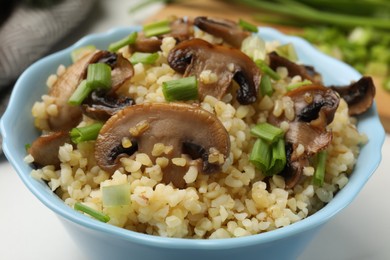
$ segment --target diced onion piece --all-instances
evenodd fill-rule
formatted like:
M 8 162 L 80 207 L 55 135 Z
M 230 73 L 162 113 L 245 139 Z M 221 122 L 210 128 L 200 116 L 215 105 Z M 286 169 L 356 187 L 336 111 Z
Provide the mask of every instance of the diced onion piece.
M 102 198 L 103 206 L 108 207 L 115 206 L 119 206 L 130 205 L 131 202 L 130 197 L 130 184 L 126 183 L 124 184 L 105 186 L 102 187 Z

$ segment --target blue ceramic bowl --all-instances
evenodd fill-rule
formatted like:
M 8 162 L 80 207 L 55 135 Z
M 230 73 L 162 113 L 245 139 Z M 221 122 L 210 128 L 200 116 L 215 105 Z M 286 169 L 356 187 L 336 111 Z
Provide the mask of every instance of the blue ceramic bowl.
M 266 233 L 247 237 L 215 240 L 201 240 L 166 238 L 137 233 L 100 222 L 83 215 L 67 206 L 49 188 L 43 181 L 37 181 L 30 176 L 31 167 L 22 161 L 25 156 L 25 143 L 31 143 L 40 133 L 34 128 L 31 108 L 34 102 L 39 99 L 46 90 L 45 83 L 48 75 L 55 72 L 59 64 L 71 64 L 70 54 L 72 50 L 85 45 L 93 44 L 99 48 L 105 49 L 112 42 L 125 36 L 140 27 L 129 28 L 118 28 L 105 33 L 89 35 L 70 47 L 40 60 L 27 69 L 16 83 L 7 109 L 1 120 L 1 132 L 4 138 L 3 148 L 4 152 L 24 183 L 39 200 L 58 215 L 71 235 L 91 259 L 166 259 L 175 260 L 184 259 L 233 259 L 295 259 L 304 249 L 307 244 L 322 226 L 354 199 L 378 166 L 381 158 L 381 148 L 385 135 L 379 120 L 375 105 L 365 114 L 359 118 L 358 130 L 367 134 L 369 141 L 362 149 L 358 162 L 348 184 L 336 195 L 332 201 L 317 213 L 301 221 L 286 227 Z M 266 28 L 260 28 L 260 35 L 266 40 L 278 40 L 283 43 L 293 42 L 297 50 L 300 60 L 309 65 L 313 65 L 323 76 L 326 84 L 346 84 L 353 80 L 360 78 L 360 74 L 350 67 L 319 52 L 308 43 L 300 38 L 283 35 L 274 29 Z

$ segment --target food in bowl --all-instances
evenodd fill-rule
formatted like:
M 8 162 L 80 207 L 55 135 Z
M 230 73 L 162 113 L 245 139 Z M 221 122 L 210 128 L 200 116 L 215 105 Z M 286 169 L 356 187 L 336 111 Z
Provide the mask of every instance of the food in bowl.
M 334 86 L 324 87 L 320 76 L 312 67 L 299 64 L 291 45 L 281 45 L 276 42 L 265 42 L 246 24 L 198 16 L 193 21 L 182 19 L 151 24 L 102 50 L 87 45 L 72 52 L 74 63 L 66 68 L 60 64 L 56 74 L 48 77 L 48 91 L 32 108 L 35 126 L 43 132 L 29 147 L 26 161 L 37 166 L 30 175 L 47 182 L 50 188 L 68 205 L 104 222 L 138 232 L 160 236 L 191 238 L 222 238 L 246 236 L 280 228 L 304 219 L 324 207 L 346 184 L 356 162 L 361 146 L 367 142 L 365 135 L 357 131 L 355 115 L 363 113 L 371 106 L 375 90 L 371 78 L 364 77 L 346 87 Z

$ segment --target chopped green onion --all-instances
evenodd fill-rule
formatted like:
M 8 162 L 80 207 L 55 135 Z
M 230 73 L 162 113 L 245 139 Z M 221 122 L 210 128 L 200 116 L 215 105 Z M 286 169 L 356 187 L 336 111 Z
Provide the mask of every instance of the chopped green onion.
M 284 133 L 282 129 L 272 125 L 268 123 L 260 123 L 253 127 L 250 131 L 253 135 L 263 139 L 271 143 L 272 143 L 283 137 Z
M 87 84 L 88 84 L 90 88 L 95 89 L 102 88 L 106 89 L 110 87 L 111 85 L 111 67 L 108 65 L 104 63 L 96 63 L 88 65 L 87 78 Z
M 309 85 L 313 83 L 309 80 L 306 79 L 304 80 L 303 81 L 291 84 L 286 87 L 287 91 L 291 91 L 295 89 L 305 85 Z
M 284 168 L 286 164 L 287 159 L 286 158 L 285 143 L 283 138 L 279 138 L 278 141 L 273 144 L 272 145 L 272 153 L 270 165 L 269 169 L 266 171 L 266 175 L 269 176 L 280 173 Z
M 112 43 L 108 46 L 108 50 L 111 52 L 115 52 L 119 50 L 121 48 L 127 45 L 134 44 L 137 38 L 138 33 L 136 32 L 132 32 L 132 33 L 125 37 L 117 41 Z
M 69 99 L 68 102 L 70 105 L 80 105 L 83 101 L 90 93 L 92 90 L 87 83 L 87 80 L 84 80 L 80 82 L 80 83 Z
M 76 202 L 73 209 L 81 211 L 93 217 L 98 220 L 107 223 L 110 219 L 111 218 L 107 215 L 83 204 L 79 202 Z
M 262 96 L 266 96 L 264 95 L 270 96 L 272 95 L 274 91 L 272 85 L 270 78 L 268 75 L 264 75 L 261 77 L 260 86 L 260 92 Z
M 155 63 L 158 58 L 159 58 L 159 54 L 157 52 L 153 53 L 150 53 L 134 52 L 130 58 L 130 62 L 133 64 L 141 63 L 146 64 L 151 64 Z
M 262 60 L 259 59 L 254 62 L 261 71 L 263 73 L 267 75 L 273 79 L 275 80 L 279 80 L 280 79 L 280 75 L 271 68 Z
M 271 151 L 269 143 L 260 138 L 258 139 L 257 139 L 252 149 L 249 160 L 256 168 L 260 170 L 264 173 L 269 169 L 271 160 Z
M 284 57 L 289 60 L 294 62 L 298 61 L 298 56 L 293 45 L 290 43 L 282 45 L 281 45 L 277 47 L 275 51 L 277 52 L 277 54 L 283 57 Z
M 25 150 L 27 151 L 31 148 L 31 144 L 27 143 L 26 145 L 25 143 Z
M 103 205 L 107 207 L 112 206 L 118 206 L 129 205 L 131 201 L 130 198 L 130 186 L 127 182 L 126 184 L 114 185 L 106 186 L 102 187 L 102 199 Z
M 258 32 L 258 30 L 257 26 L 254 25 L 248 22 L 243 20 L 244 19 L 239 19 L 239 26 L 240 26 L 245 30 L 252 32 Z
M 325 171 L 326 160 L 327 156 L 327 152 L 325 151 L 320 151 L 317 155 L 316 161 L 317 161 L 316 169 L 313 176 L 313 184 L 318 186 L 322 186 L 324 181 Z
M 191 76 L 191 77 L 182 78 L 177 80 L 173 80 L 165 82 L 163 82 L 162 90 L 165 98 L 168 101 L 190 100 L 194 100 L 198 98 L 198 93 L 197 80 L 195 76 Z
M 169 33 L 171 31 L 170 22 L 169 20 L 161 20 L 163 21 L 159 21 L 151 23 L 144 25 L 143 29 L 145 36 L 149 38 L 149 37 L 156 36 L 163 34 Z
M 73 63 L 74 63 L 80 59 L 83 56 L 87 53 L 91 52 L 96 50 L 96 47 L 93 45 L 88 45 L 76 49 L 71 52 L 71 58 Z
M 77 144 L 81 142 L 93 140 L 96 140 L 97 136 L 98 136 L 99 132 L 103 125 L 102 123 L 96 123 L 83 127 L 75 128 L 71 129 L 70 134 L 71 139 L 73 143 Z

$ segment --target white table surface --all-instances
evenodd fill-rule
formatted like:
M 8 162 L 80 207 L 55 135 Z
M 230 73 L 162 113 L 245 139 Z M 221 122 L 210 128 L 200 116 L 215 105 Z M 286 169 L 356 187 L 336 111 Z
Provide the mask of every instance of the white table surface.
M 353 203 L 328 223 L 324 227 L 308 246 L 298 260 L 305 260 L 349 259 L 360 260 L 364 259 L 377 260 L 390 259 L 390 204 L 388 200 L 390 196 L 390 135 L 387 135 L 382 151 L 382 162 L 377 170 Z M 34 259 L 45 260 L 53 259 L 60 260 L 82 260 L 87 259 L 82 250 L 78 247 L 67 233 L 60 221 L 53 213 L 35 198 L 23 184 L 10 164 L 5 160 L 0 160 L 0 222 L 0 260 Z M 135 1 L 117 0 L 106 1 L 99 0 L 99 4 L 95 9 L 86 23 L 54 49 L 59 49 L 67 46 L 86 34 L 93 32 L 103 32 L 115 26 L 123 26 L 142 23 L 143 19 L 158 11 L 161 5 L 155 5 L 135 15 L 129 15 L 127 10 Z

